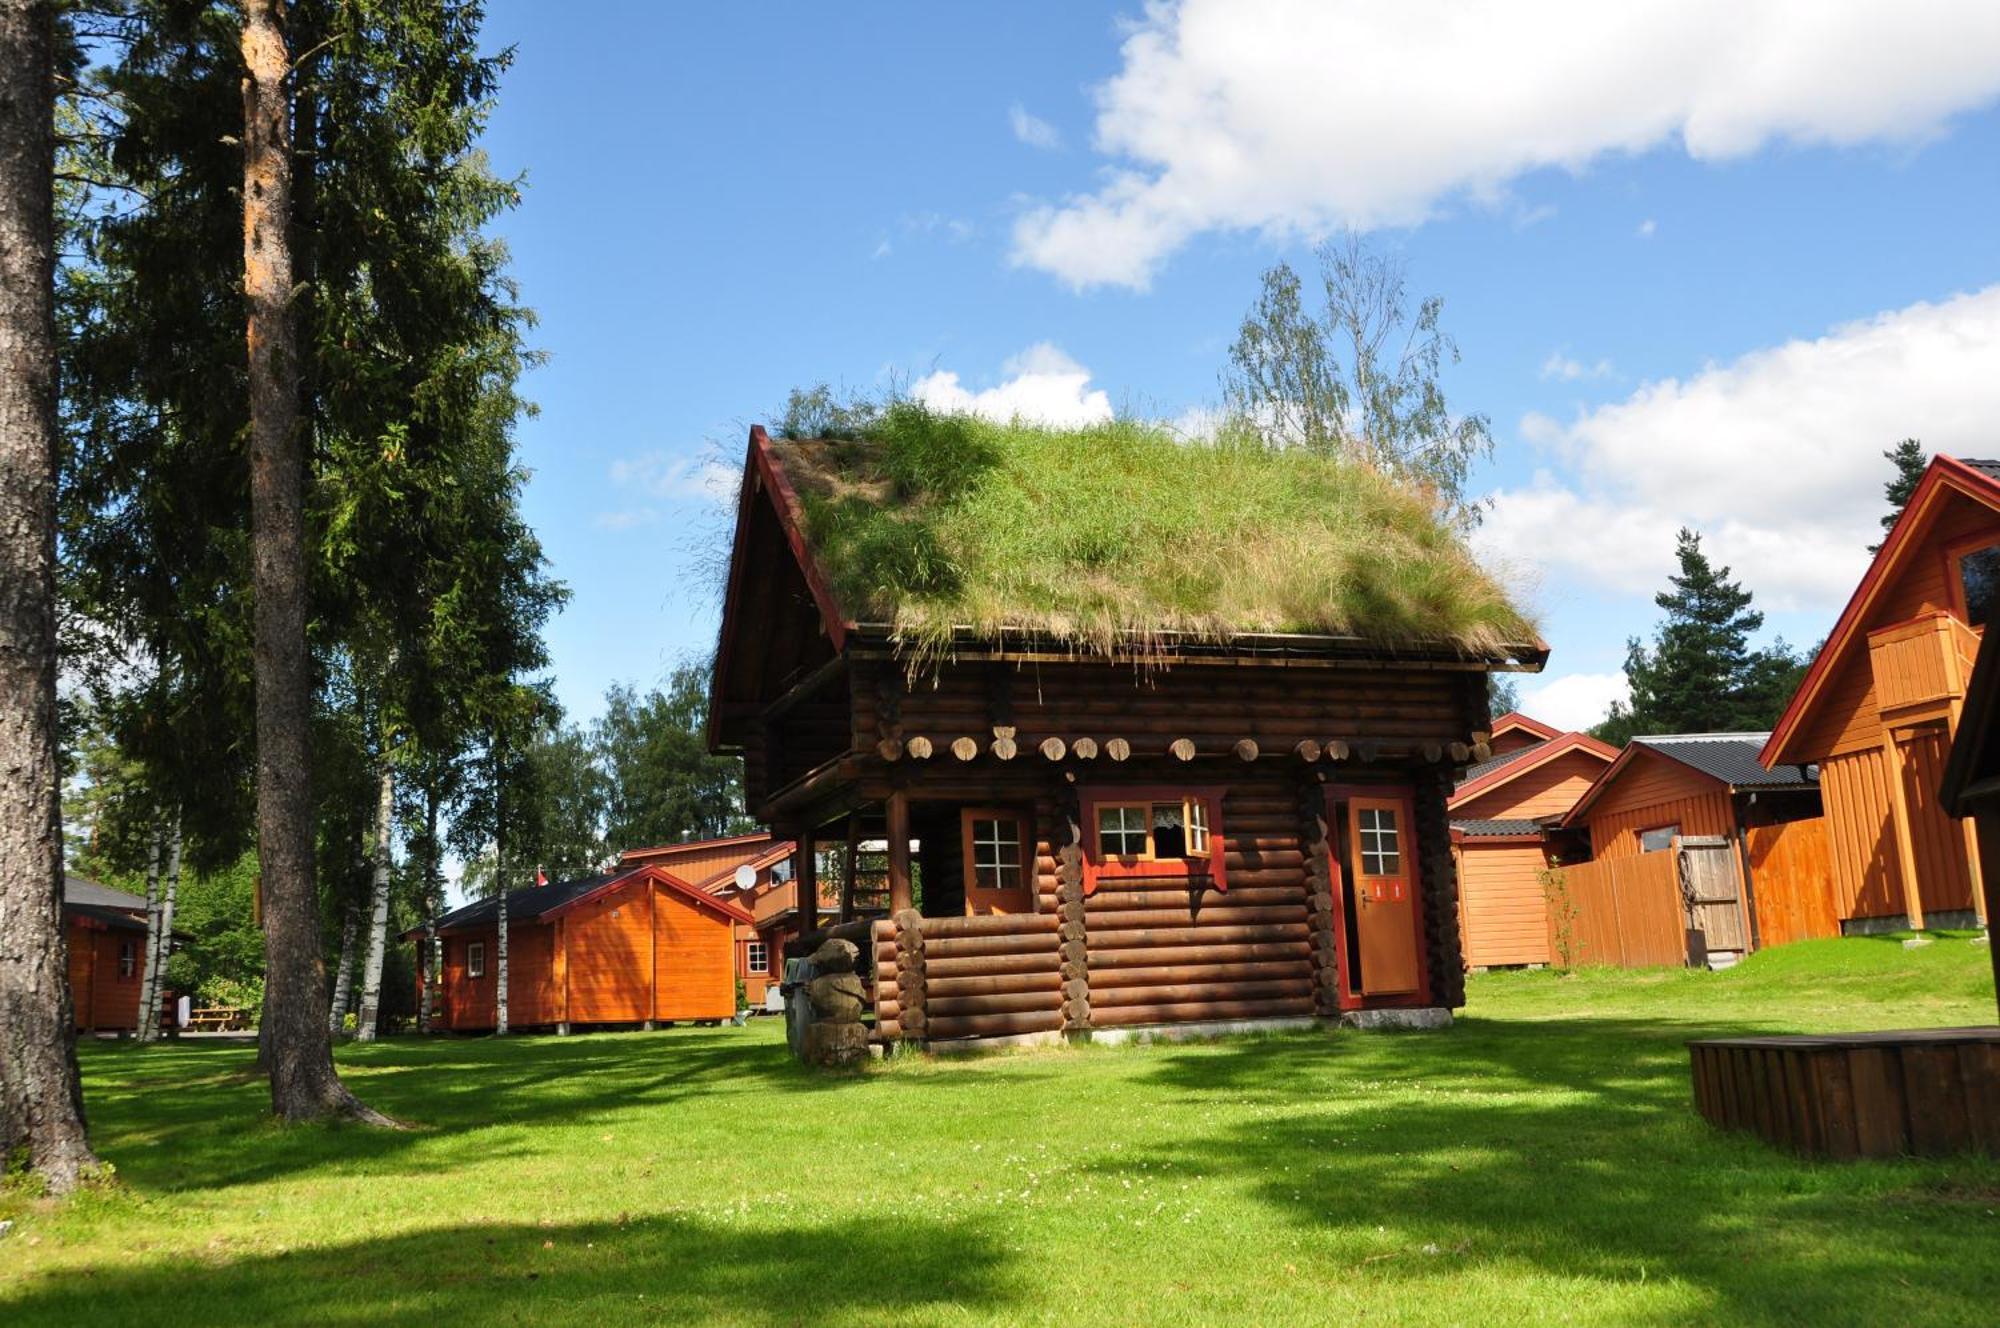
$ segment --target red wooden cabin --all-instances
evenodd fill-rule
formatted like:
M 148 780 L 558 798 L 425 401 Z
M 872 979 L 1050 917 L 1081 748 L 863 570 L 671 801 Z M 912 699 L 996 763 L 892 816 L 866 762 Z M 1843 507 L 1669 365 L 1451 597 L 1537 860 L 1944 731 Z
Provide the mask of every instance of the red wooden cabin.
M 1375 1011 L 1446 1010 L 1464 1003 L 1457 900 L 1445 804 L 1457 771 L 1488 748 L 1487 672 L 1539 668 L 1547 652 L 1538 640 L 1492 649 L 1290 631 L 1196 641 L 1162 631 L 1096 652 L 1025 630 L 996 635 L 959 631 L 937 659 L 914 664 L 889 622 L 836 599 L 811 538 L 805 501 L 857 490 L 843 466 L 869 467 L 872 445 L 772 439 L 751 430 L 711 700 L 711 748 L 743 755 L 750 811 L 796 845 L 803 953 L 831 934 L 859 944 L 876 1040 L 930 1043 L 1264 1026 Z M 821 844 L 884 842 L 891 918 L 870 920 L 849 896 L 822 929 L 815 866 Z
M 68 949 L 68 977 L 72 998 L 74 1026 L 80 1031 L 134 1031 L 138 1024 L 147 924 L 144 898 L 71 875 L 64 882 L 63 913 Z
M 740 905 L 701 890 L 662 868 L 648 866 L 509 892 L 509 1026 L 548 1027 L 564 1033 L 577 1026 L 725 1019 L 736 1013 L 735 930 L 752 919 Z M 455 1031 L 484 1031 L 497 1026 L 498 901 L 489 897 L 448 913 L 432 923 L 442 956 L 441 979 L 433 997 L 433 1027 Z M 420 943 L 419 990 L 439 965 Z M 427 928 L 404 934 L 421 942 Z
M 1761 759 L 1770 764 L 1816 762 L 1821 771 L 1837 917 L 1848 931 L 1985 923 L 1982 869 L 1971 823 L 1952 816 L 1936 795 L 1949 749 L 1958 730 L 1980 637 L 2000 607 L 2000 462 L 1937 457 L 1932 461 L 1764 747 Z
M 762 833 L 628 850 L 619 855 L 622 867 L 660 866 L 707 893 L 727 897 L 752 914 L 752 921 L 735 923 L 735 968 L 750 1009 L 764 1008 L 768 991 L 782 979 L 782 946 L 798 934 L 796 898 L 791 875 L 791 858 L 796 845 Z

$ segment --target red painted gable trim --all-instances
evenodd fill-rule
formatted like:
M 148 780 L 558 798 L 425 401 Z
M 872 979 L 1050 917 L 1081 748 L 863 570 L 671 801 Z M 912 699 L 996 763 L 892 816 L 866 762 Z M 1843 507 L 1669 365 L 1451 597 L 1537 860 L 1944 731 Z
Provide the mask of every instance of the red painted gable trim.
M 738 905 L 705 892 L 667 871 L 654 865 L 627 872 L 584 894 L 538 916 L 534 921 L 545 922 L 558 918 L 641 878 L 648 878 L 663 885 L 694 903 L 711 909 L 739 922 L 754 923 L 752 915 Z
M 1949 489 L 2000 510 L 2000 482 L 1950 456 L 1939 454 L 1932 462 L 1843 611 L 1759 755 L 1759 761 L 1768 768 L 1785 763 L 1805 763 L 1820 754 L 1791 754 L 1786 748 L 1804 722 L 1828 677 L 1852 644 L 1876 598 L 1903 561 L 1941 491 Z
M 771 838 L 767 831 L 747 834 L 692 841 L 685 841 L 621 851 L 621 861 L 640 856 L 678 854 L 704 851 L 727 846 L 765 841 Z
M 1556 737 L 1529 755 L 1522 756 L 1458 788 L 1448 800 L 1448 807 L 1458 805 L 1503 786 L 1519 776 L 1539 767 L 1568 752 L 1579 751 L 1599 757 L 1608 763 L 1616 760 L 1619 754 L 1617 749 L 1585 733 L 1573 732 Z
M 751 429 L 751 454 L 763 476 L 789 544 L 818 606 L 835 651 L 842 651 L 849 628 L 806 540 L 803 531 L 803 506 L 784 471 L 764 429 L 760 424 Z
M 1491 736 L 1497 737 L 1506 732 L 1517 730 L 1524 731 L 1544 740 L 1552 740 L 1560 736 L 1562 730 L 1517 711 L 1512 711 L 1493 720 L 1490 730 Z
M 1726 782 L 1672 755 L 1670 750 L 1633 741 L 1628 744 L 1618 757 L 1583 794 L 1575 805 L 1559 823 L 1559 828 L 1572 828 L 1584 817 L 1589 808 L 1636 757 L 1640 752 L 1668 759 L 1687 772 L 1725 789 L 1733 787 Z

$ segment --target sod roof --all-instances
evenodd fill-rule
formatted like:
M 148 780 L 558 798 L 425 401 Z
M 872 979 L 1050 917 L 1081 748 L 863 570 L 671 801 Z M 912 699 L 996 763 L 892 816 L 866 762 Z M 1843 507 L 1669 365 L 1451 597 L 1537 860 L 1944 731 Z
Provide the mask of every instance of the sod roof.
M 1439 517 L 1428 497 L 1358 463 L 1242 442 L 1191 442 L 1162 427 L 1123 420 L 1076 429 L 997 424 L 901 404 L 881 412 L 862 439 L 777 439 L 768 444 L 796 499 L 805 546 L 843 621 L 883 628 L 921 649 L 967 634 L 984 639 L 1027 636 L 1105 652 L 1172 639 L 1220 644 L 1260 635 L 1346 638 L 1389 650 L 1441 651 L 1490 660 L 1542 658 L 1536 626 Z

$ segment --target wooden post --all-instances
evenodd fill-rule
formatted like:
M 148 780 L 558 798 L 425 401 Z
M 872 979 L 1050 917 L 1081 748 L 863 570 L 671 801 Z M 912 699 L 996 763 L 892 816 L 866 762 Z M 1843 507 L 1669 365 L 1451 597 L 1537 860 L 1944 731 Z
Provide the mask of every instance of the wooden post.
M 556 921 L 554 967 L 560 1003 L 560 1014 L 557 1022 L 560 1033 L 568 1033 L 570 1017 L 570 988 L 567 958 L 567 920 L 559 917 Z
M 797 838 L 793 861 L 793 871 L 799 934 L 803 936 L 818 929 L 818 892 L 813 832 L 809 826 L 803 829 Z
M 1322 1018 L 1338 1017 L 1340 977 L 1335 933 L 1330 828 L 1327 821 L 1324 788 L 1316 782 L 1304 782 L 1298 788 L 1299 816 L 1305 853 L 1308 934 L 1316 1011 Z
M 859 827 L 858 813 L 849 812 L 843 867 L 840 919 L 843 923 L 851 921 L 854 915 L 855 881 L 858 863 Z
M 1914 931 L 1924 930 L 1925 922 L 1916 869 L 1914 847 L 1906 796 L 1903 761 L 1895 731 L 1892 727 L 1885 729 L 1883 739 L 1887 775 L 1890 785 L 1892 815 L 1904 901 L 1910 927 Z
M 657 883 L 649 877 L 645 882 L 648 896 L 647 916 L 649 932 L 649 991 L 648 1014 L 645 1023 L 646 1031 L 652 1031 L 658 1018 L 657 982 L 658 978 Z
M 897 790 L 888 797 L 885 805 L 888 867 L 891 913 L 895 916 L 913 908 L 913 894 L 910 849 L 910 830 L 908 796 L 907 791 Z
M 905 908 L 893 913 L 896 938 L 898 1021 L 900 1038 L 903 1044 L 920 1048 L 927 1035 L 926 985 L 924 944 L 921 917 L 914 909 Z
M 1065 792 L 1062 821 L 1067 840 L 1058 851 L 1058 939 L 1062 988 L 1062 1027 L 1065 1035 L 1087 1034 L 1092 1027 L 1088 967 L 1088 947 L 1084 890 L 1084 855 L 1080 812 L 1072 789 Z

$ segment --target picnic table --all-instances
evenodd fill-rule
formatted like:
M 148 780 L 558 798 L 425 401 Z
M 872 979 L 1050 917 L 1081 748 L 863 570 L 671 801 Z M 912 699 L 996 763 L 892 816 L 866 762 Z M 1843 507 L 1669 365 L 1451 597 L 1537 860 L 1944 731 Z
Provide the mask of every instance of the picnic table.
M 224 1006 L 192 1007 L 186 1026 L 192 1031 L 231 1031 L 247 1028 L 248 1007 Z

